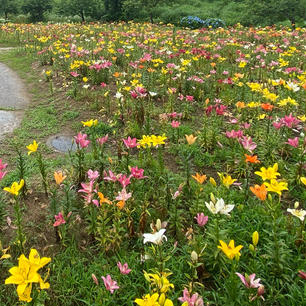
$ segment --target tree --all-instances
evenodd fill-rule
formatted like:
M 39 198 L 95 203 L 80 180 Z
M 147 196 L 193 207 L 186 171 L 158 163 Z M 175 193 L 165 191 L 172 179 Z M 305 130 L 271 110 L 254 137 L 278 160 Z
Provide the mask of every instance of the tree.
M 66 16 L 77 15 L 81 17 L 83 23 L 86 21 L 86 17 L 91 17 L 97 20 L 100 19 L 104 12 L 102 0 L 53 0 L 55 1 L 54 10 L 57 14 Z
M 107 20 L 112 21 L 119 20 L 122 16 L 122 4 L 123 0 L 104 0 L 104 4 L 105 10 L 106 15 L 105 16 Z
M 123 6 L 123 12 L 125 13 L 126 17 L 130 17 L 135 18 L 135 15 L 139 15 L 140 11 L 145 13 L 145 15 L 149 15 L 150 21 L 152 24 L 154 21 L 154 9 L 159 5 L 166 2 L 172 2 L 174 1 L 158 0 L 124 0 L 123 3 L 122 8 Z
M 8 14 L 14 14 L 18 12 L 18 6 L 16 0 L 0 0 L 0 12 L 4 14 L 5 19 L 8 19 Z
M 22 5 L 22 9 L 25 13 L 29 13 L 31 21 L 34 22 L 43 21 L 44 19 L 44 13 L 48 11 L 52 8 L 51 1 L 52 0 L 25 0 L 24 4 Z

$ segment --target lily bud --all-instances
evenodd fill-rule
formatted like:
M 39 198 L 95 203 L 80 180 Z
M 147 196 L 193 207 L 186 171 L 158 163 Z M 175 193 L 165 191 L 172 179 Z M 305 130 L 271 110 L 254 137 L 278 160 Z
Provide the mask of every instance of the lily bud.
M 299 202 L 298 201 L 294 203 L 294 207 L 296 210 L 299 206 Z
M 160 230 L 162 226 L 161 221 L 160 219 L 157 219 L 156 224 L 156 228 L 158 232 Z
M 253 231 L 252 237 L 252 241 L 254 246 L 257 246 L 259 239 L 259 234 L 256 230 L 254 233 Z
M 265 289 L 263 285 L 262 285 L 259 287 L 258 288 L 257 292 L 258 296 L 262 296 L 265 292 Z
M 256 251 L 255 250 L 255 248 L 253 244 L 250 244 L 249 246 L 249 250 L 252 252 Z
M 98 285 L 99 285 L 99 283 L 97 278 L 94 273 L 93 275 L 92 273 L 92 278 L 95 284 Z
M 195 264 L 198 260 L 198 254 L 194 251 L 192 251 L 191 255 L 191 259 Z
M 210 198 L 211 200 L 215 205 L 216 201 L 215 197 L 213 193 L 210 193 Z
M 212 177 L 211 176 L 209 180 L 212 185 L 216 187 L 217 184 L 216 183 L 215 179 Z

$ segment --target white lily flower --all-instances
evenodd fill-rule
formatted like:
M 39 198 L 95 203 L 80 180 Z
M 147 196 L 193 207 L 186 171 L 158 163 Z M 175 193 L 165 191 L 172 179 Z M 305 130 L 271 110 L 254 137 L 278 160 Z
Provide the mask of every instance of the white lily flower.
M 303 222 L 306 215 L 306 211 L 304 210 L 296 209 L 292 209 L 288 208 L 287 211 L 298 218 Z
M 115 97 L 115 98 L 120 99 L 124 96 L 119 92 L 116 92 Z
M 229 212 L 233 211 L 234 205 L 226 205 L 223 199 L 222 198 L 218 199 L 218 197 L 216 202 L 217 203 L 215 203 L 211 201 L 209 203 L 205 202 L 206 206 L 211 213 L 216 214 L 220 214 L 229 215 Z
M 167 242 L 167 238 L 164 234 L 166 230 L 167 229 L 162 229 L 157 232 L 153 234 L 147 233 L 143 234 L 144 239 L 143 243 L 146 244 L 144 243 L 150 242 L 159 245 L 161 245 L 163 239 L 165 239 Z

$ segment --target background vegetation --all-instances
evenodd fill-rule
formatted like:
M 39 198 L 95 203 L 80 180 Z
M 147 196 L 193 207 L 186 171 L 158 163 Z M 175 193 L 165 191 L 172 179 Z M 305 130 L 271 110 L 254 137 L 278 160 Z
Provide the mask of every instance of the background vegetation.
M 297 24 L 303 27 L 306 23 L 306 2 L 302 0 L 190 0 L 171 0 L 167 1 L 163 0 L 0 0 L 0 13 L 3 17 L 3 21 L 8 19 L 14 22 L 35 22 L 40 21 L 61 22 L 74 21 L 72 22 L 91 21 L 108 21 L 129 20 L 159 22 L 178 24 L 181 18 L 188 15 L 197 16 L 202 19 L 211 18 L 219 18 L 224 20 L 228 26 L 238 23 L 238 22 L 246 26 L 254 25 L 289 24 Z

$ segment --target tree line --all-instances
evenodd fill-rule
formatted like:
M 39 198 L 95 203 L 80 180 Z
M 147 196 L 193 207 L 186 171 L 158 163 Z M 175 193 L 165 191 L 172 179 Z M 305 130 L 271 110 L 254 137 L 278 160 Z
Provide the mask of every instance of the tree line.
M 129 20 L 174 23 L 178 23 L 182 17 L 190 15 L 199 17 L 203 19 L 208 18 L 221 18 L 228 24 L 234 24 L 238 22 L 244 25 L 267 25 L 285 21 L 295 24 L 297 21 L 302 25 L 306 25 L 306 0 L 0 0 L 0 13 L 4 19 L 12 19 L 21 14 L 26 14 L 28 22 L 34 22 L 52 20 L 51 16 L 61 17 L 64 22 L 66 16 L 78 16 L 79 21 L 110 21 Z

